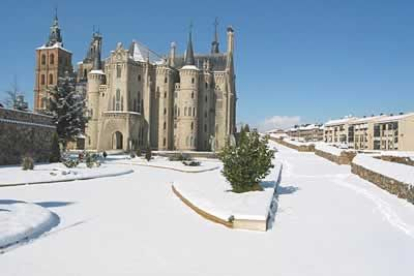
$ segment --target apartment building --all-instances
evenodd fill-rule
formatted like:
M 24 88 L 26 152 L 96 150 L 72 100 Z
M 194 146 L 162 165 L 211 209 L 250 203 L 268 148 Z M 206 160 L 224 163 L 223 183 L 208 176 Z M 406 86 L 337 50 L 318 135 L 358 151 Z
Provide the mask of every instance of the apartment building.
M 312 142 L 323 141 L 323 137 L 324 133 L 322 124 L 307 124 L 305 125 L 297 126 L 286 131 L 287 135 L 291 138 L 294 138 L 300 141 L 308 142 Z

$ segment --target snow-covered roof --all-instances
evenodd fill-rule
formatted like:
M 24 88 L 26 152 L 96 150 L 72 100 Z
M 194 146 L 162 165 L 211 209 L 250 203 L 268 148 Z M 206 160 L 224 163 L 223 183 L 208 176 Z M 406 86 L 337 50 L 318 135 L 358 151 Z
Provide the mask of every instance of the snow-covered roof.
M 101 70 L 91 70 L 90 73 L 97 74 L 99 74 L 104 75 L 105 73 Z
M 56 42 L 54 45 L 50 46 L 43 45 L 43 46 L 37 48 L 37 50 L 51 49 L 55 49 L 58 48 L 65 51 L 69 53 L 73 53 L 72 52 L 63 47 L 63 44 L 59 42 Z
M 379 123 L 390 122 L 401 120 L 409 117 L 414 116 L 414 113 L 409 113 L 405 114 L 392 116 L 386 116 L 376 121 L 377 122 Z
M 356 120 L 358 118 L 354 117 L 347 117 L 345 118 L 333 120 L 331 120 L 326 123 L 325 122 L 325 126 L 341 125 L 344 124 L 349 123 Z
M 352 124 L 361 124 L 370 122 L 375 121 L 385 116 L 383 115 L 379 115 L 377 116 L 373 116 L 362 118 L 357 119 L 349 123 Z
M 186 65 L 180 69 L 191 70 L 198 70 L 196 71 L 200 70 L 194 65 Z
M 154 52 L 147 47 L 140 43 L 134 40 L 131 45 L 129 49 L 129 53 L 131 57 L 134 61 L 145 62 L 147 61 L 147 58 L 149 58 L 150 63 L 161 65 L 165 63 L 165 61 L 159 56 Z

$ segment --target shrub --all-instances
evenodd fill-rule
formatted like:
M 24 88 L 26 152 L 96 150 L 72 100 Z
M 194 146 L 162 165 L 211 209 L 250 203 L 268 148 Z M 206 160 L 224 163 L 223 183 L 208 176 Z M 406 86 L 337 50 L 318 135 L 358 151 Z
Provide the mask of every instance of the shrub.
M 130 152 L 130 156 L 131 158 L 135 158 L 136 156 L 134 152 Z
M 145 159 L 148 161 L 150 161 L 152 157 L 152 152 L 150 147 L 148 147 L 145 154 Z
M 94 166 L 99 167 L 100 165 L 100 163 L 98 159 L 98 155 L 94 153 L 86 153 L 85 157 L 85 161 L 86 165 L 88 168 L 92 168 Z
M 102 155 L 105 159 L 107 156 L 107 152 L 105 150 Z
M 178 153 L 176 154 L 175 154 L 169 157 L 169 161 L 192 161 L 192 157 L 191 159 L 190 155 L 182 153 Z
M 22 169 L 25 170 L 33 170 L 34 168 L 34 162 L 33 158 L 29 156 L 26 156 L 22 158 Z
M 65 167 L 69 168 L 73 168 L 78 166 L 79 162 L 79 160 L 75 160 L 71 159 L 67 158 L 69 159 L 64 160 L 63 163 L 65 166 Z
M 243 132 L 240 136 L 239 144 L 236 146 L 227 145 L 219 155 L 220 159 L 223 163 L 223 168 L 222 173 L 230 183 L 232 186 L 232 191 L 239 193 L 263 189 L 260 185 L 260 181 L 264 179 L 270 172 L 270 169 L 273 168 L 272 160 L 274 156 L 274 151 L 268 148 L 268 136 L 261 138 L 257 132 Z
M 192 166 L 192 167 L 196 166 L 200 166 L 201 164 L 200 162 L 196 161 L 183 161 L 182 163 L 187 166 Z
M 142 155 L 141 149 L 137 149 L 136 152 L 136 156 L 141 157 Z
M 49 158 L 49 161 L 50 163 L 59 162 L 61 158 L 61 154 L 59 144 L 59 138 L 57 133 L 56 132 L 53 134 L 52 141 L 52 145 L 51 154 Z

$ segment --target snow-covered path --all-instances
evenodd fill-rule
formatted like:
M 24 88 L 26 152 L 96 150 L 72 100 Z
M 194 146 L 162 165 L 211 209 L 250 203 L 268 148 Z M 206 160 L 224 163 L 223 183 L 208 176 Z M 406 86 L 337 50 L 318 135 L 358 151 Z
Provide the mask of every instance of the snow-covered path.
M 402 275 L 411 275 L 414 250 L 414 206 L 352 175 L 348 166 L 339 166 L 312 154 L 300 153 L 278 145 L 280 152 L 276 155 L 284 164 L 283 180 L 280 187 L 279 206 L 274 227 L 266 233 L 232 230 L 205 220 L 190 210 L 172 194 L 169 182 L 189 177 L 199 182 L 203 174 L 184 174 L 177 172 L 140 167 L 132 174 L 117 177 L 64 183 L 56 185 L 44 185 L 0 188 L 0 198 L 41 203 L 60 216 L 61 221 L 58 227 L 44 237 L 0 255 L 0 271 L 2 276 L 17 275 L 195 275 Z

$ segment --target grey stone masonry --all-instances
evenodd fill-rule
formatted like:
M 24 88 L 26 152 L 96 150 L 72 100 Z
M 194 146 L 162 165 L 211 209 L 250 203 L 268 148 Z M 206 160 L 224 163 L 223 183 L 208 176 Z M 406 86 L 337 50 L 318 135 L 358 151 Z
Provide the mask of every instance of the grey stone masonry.
M 21 162 L 21 158 L 26 155 L 31 156 L 37 162 L 43 162 L 48 161 L 51 152 L 52 138 L 56 129 L 52 122 L 52 118 L 48 116 L 26 112 L 19 111 L 0 108 L 0 165 L 13 164 L 18 164 Z

